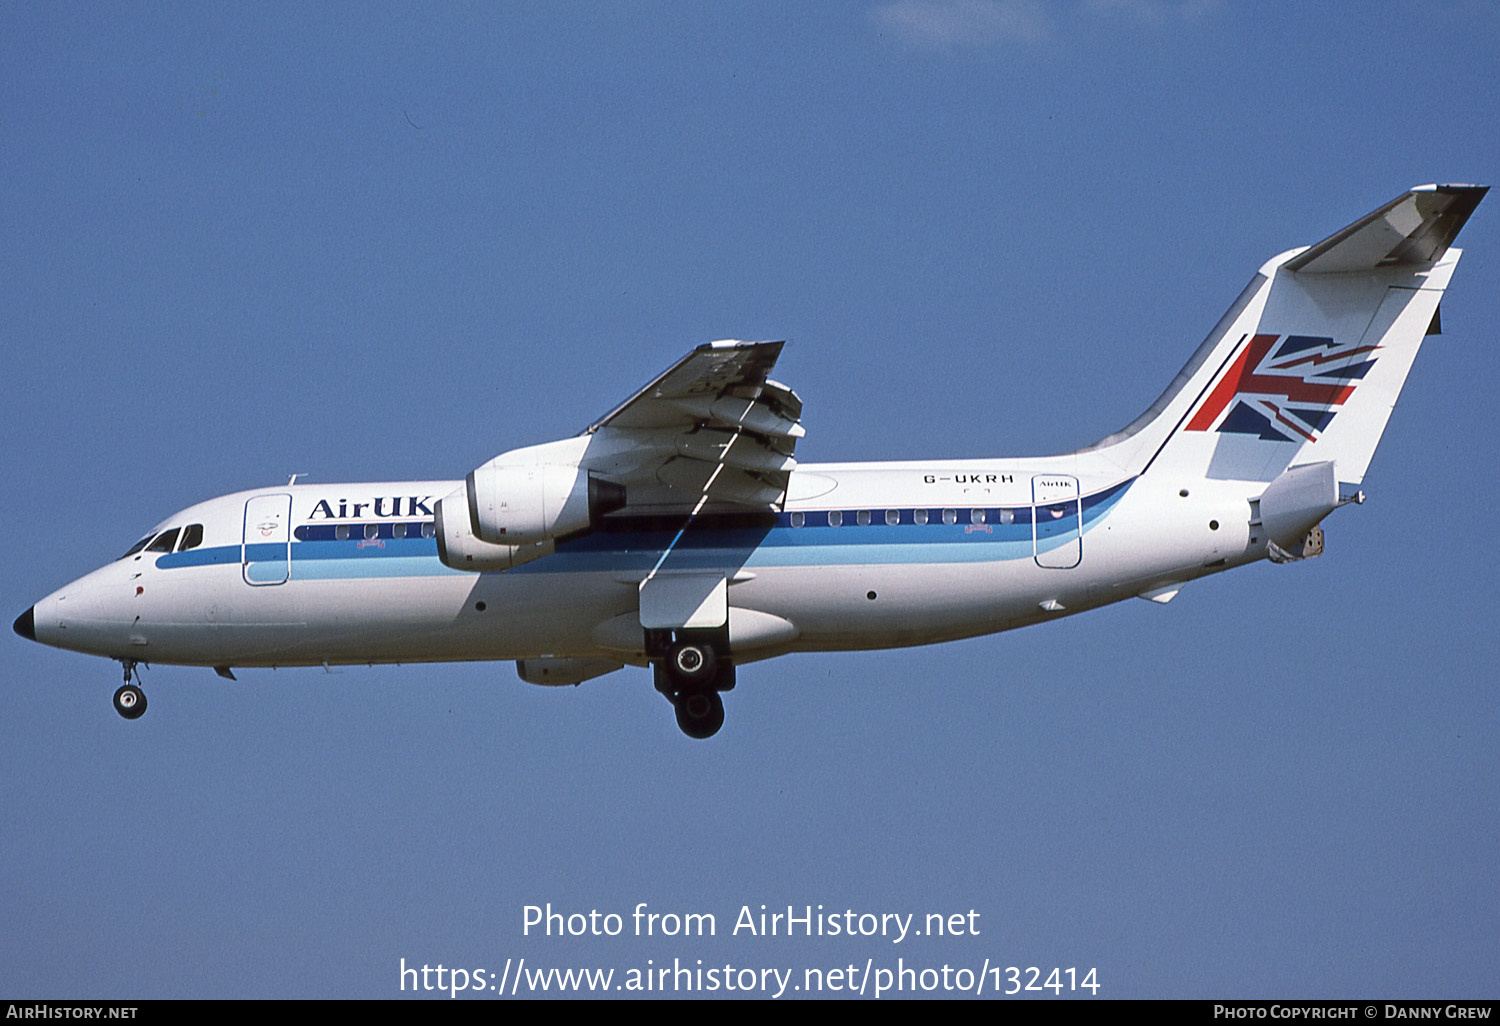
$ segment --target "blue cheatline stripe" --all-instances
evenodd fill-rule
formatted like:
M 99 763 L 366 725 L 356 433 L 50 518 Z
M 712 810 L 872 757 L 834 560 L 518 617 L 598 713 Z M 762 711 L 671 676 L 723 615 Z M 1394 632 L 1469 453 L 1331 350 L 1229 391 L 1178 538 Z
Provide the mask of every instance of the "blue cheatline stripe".
M 339 559 L 295 559 L 292 569 L 292 580 L 339 579 L 473 575 L 471 571 L 454 570 L 438 561 L 434 547 L 432 556 L 388 556 L 376 559 L 361 560 Z
M 1062 510 L 1055 520 L 1043 513 L 1033 542 L 1032 507 L 983 507 L 983 522 L 973 523 L 972 508 L 957 509 L 958 523 L 943 524 L 941 507 L 929 508 L 929 523 L 916 524 L 912 508 L 902 508 L 898 525 L 885 523 L 885 508 L 871 508 L 871 524 L 858 524 L 858 510 L 843 510 L 843 526 L 828 526 L 827 510 L 803 511 L 805 527 L 791 527 L 791 513 L 706 517 L 689 528 L 667 561 L 672 568 L 721 568 L 727 563 L 748 567 L 996 562 L 1025 559 L 1078 541 L 1080 513 L 1084 533 L 1106 516 L 1133 483 L 1133 478 L 1090 495 L 1041 506 L 1041 511 Z M 375 539 L 363 539 L 362 524 L 352 524 L 348 540 L 322 540 L 328 532 L 316 531 L 317 540 L 295 541 L 290 545 L 292 580 L 469 575 L 473 572 L 449 569 L 438 560 L 435 539 L 422 537 L 395 538 L 388 529 Z M 608 528 L 559 544 L 555 554 L 507 572 L 531 573 L 650 570 L 682 525 L 682 518 L 625 518 L 608 521 Z M 199 548 L 158 557 L 156 567 L 167 569 L 240 563 L 241 545 Z M 286 543 L 256 543 L 244 547 L 253 580 L 272 580 L 286 572 Z
M 172 569 L 184 567 L 239 563 L 241 559 L 241 546 L 236 545 L 208 548 L 199 548 L 173 554 L 164 555 L 158 558 L 155 565 L 162 569 Z

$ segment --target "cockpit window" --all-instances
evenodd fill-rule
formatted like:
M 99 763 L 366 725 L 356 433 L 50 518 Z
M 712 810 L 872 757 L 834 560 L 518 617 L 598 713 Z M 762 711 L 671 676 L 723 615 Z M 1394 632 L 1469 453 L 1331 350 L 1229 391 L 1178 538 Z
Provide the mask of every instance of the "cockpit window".
M 132 556 L 142 551 L 155 536 L 154 534 L 148 534 L 136 543 L 126 552 L 119 558 L 122 559 Z
M 203 538 L 203 524 L 191 524 L 184 529 L 181 542 L 178 548 L 179 552 L 186 551 L 201 545 Z
M 148 547 L 148 551 L 168 553 L 172 551 L 179 533 L 180 528 L 173 528 L 160 534 Z

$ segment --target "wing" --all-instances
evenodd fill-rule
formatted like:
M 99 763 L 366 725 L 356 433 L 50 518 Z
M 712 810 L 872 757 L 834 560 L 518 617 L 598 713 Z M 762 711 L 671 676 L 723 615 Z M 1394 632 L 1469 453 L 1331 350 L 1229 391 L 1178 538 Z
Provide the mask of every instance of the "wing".
M 800 421 L 802 402 L 790 389 L 767 378 L 785 342 L 720 341 L 701 345 L 584 432 L 590 438 L 585 461 L 588 469 L 625 485 L 630 509 L 700 507 L 707 503 L 756 508 L 779 507 L 785 502 L 796 440 L 805 433 Z

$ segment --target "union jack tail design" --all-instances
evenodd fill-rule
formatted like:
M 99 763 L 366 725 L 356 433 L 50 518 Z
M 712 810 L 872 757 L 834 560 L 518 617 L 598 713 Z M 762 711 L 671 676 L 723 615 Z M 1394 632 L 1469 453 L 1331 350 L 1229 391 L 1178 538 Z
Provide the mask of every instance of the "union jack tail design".
M 1098 456 L 1102 466 L 1161 477 L 1167 487 L 1187 497 L 1192 479 L 1245 482 L 1250 496 L 1291 468 L 1324 464 L 1335 467 L 1338 487 L 1357 491 L 1425 337 L 1442 333 L 1438 307 L 1461 255 L 1451 244 L 1487 190 L 1482 186 L 1451 184 L 1415 186 L 1319 243 L 1283 253 L 1266 262 L 1160 397 L 1136 420 L 1077 455 Z
M 1264 440 L 1316 442 L 1376 362 L 1377 345 L 1339 344 L 1332 338 L 1323 336 L 1256 334 L 1184 427 L 1188 431 L 1216 431 L 1254 435 Z

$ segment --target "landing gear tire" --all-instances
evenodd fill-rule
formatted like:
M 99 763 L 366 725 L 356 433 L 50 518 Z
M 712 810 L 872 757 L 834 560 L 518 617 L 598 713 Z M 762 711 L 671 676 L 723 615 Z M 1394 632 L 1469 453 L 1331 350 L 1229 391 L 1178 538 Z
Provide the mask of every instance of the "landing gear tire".
M 147 705 L 146 697 L 141 689 L 136 685 L 127 683 L 123 685 L 115 692 L 113 700 L 115 710 L 124 718 L 128 720 L 138 719 L 146 711 Z
M 714 680 L 718 669 L 717 657 L 711 645 L 692 642 L 678 642 L 668 652 L 668 667 L 673 678 L 687 690 L 705 685 Z
M 697 739 L 706 739 L 716 734 L 723 724 L 725 715 L 722 700 L 717 691 L 693 690 L 679 693 L 674 699 L 677 722 L 681 730 L 690 737 Z

